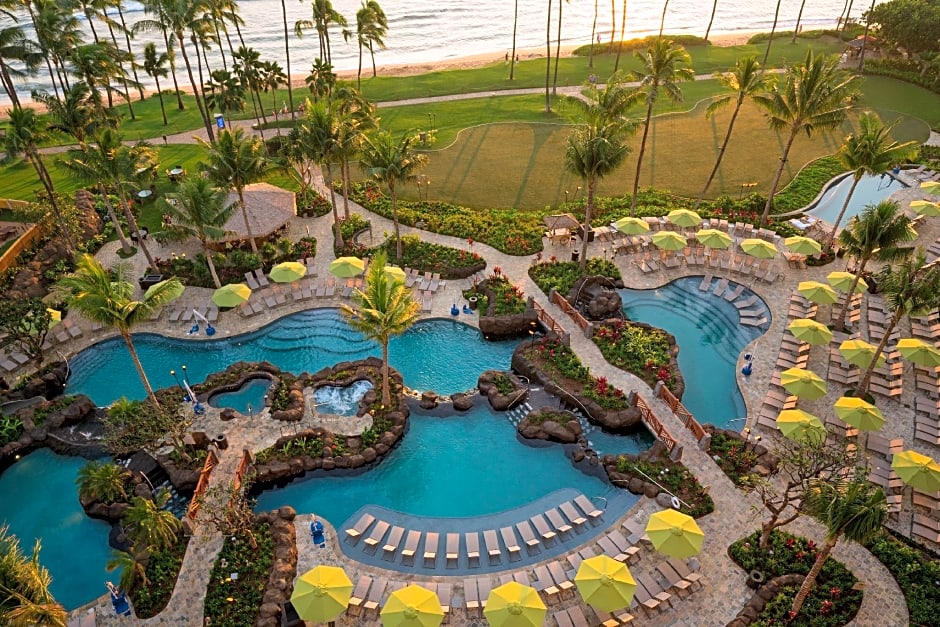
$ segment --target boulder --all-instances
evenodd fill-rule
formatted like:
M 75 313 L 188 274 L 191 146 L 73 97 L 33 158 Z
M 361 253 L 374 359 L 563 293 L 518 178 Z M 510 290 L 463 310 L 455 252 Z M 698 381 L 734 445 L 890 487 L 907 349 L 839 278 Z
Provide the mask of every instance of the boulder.
M 580 446 L 575 446 L 571 452 L 572 458 L 575 463 L 580 462 L 585 459 L 586 455 L 584 448 Z
M 419 404 L 422 409 L 432 409 L 438 406 L 438 396 L 435 392 L 431 391 L 423 391 L 421 397 L 421 399 Z
M 378 457 L 376 449 L 371 447 L 367 447 L 362 451 L 361 456 L 365 463 L 370 463 L 374 461 Z
M 455 410 L 460 411 L 465 411 L 470 409 L 473 405 L 472 397 L 464 393 L 458 393 L 451 396 L 452 403 Z

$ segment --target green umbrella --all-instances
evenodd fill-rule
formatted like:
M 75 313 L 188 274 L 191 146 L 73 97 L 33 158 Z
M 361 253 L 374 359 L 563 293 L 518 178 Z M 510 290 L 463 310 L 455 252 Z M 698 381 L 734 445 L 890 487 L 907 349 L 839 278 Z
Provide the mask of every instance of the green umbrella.
M 940 366 L 940 351 L 934 345 L 918 339 L 909 338 L 905 338 L 898 341 L 897 347 L 902 356 L 915 364 L 929 368 L 934 368 Z
M 892 468 L 905 483 L 919 490 L 926 492 L 935 492 L 940 490 L 940 465 L 930 457 L 911 450 L 907 450 L 894 454 L 892 461 Z
M 401 268 L 396 266 L 390 266 L 386 265 L 383 269 L 385 275 L 389 280 L 394 281 L 399 281 L 403 283 L 406 281 L 406 275 L 405 271 Z
M 839 352 L 847 362 L 860 368 L 866 368 L 870 365 L 871 361 L 877 350 L 877 347 L 863 340 L 857 339 L 850 339 L 842 342 L 839 347 Z M 878 365 L 883 365 L 886 361 L 885 357 L 882 353 L 879 357 Z
M 920 189 L 926 193 L 933 194 L 940 193 L 940 181 L 929 181 L 920 183 Z
M 603 611 L 610 612 L 627 607 L 631 604 L 637 584 L 626 565 L 605 555 L 599 555 L 583 560 L 580 564 L 574 579 L 575 583 L 584 601 L 594 607 Z
M 646 529 L 646 533 L 655 549 L 664 554 L 681 559 L 685 559 L 700 553 L 703 544 L 704 534 L 693 518 L 674 509 L 667 509 L 655 513 L 650 516 Z
M 743 252 L 751 256 L 762 259 L 769 259 L 774 257 L 777 253 L 777 249 L 775 245 L 767 241 L 755 238 L 741 240 L 740 247 Z
M 681 250 L 687 246 L 687 241 L 686 237 L 673 231 L 661 231 L 651 235 L 651 240 L 658 248 L 665 250 Z
M 834 406 L 836 414 L 842 421 L 862 431 L 874 431 L 879 429 L 885 424 L 885 418 L 878 408 L 859 397 L 843 396 L 837 400 Z
M 340 278 L 351 278 L 360 275 L 364 271 L 365 265 L 364 260 L 354 257 L 347 257 L 336 258 L 329 266 L 330 273 Z
M 792 394 L 807 400 L 814 400 L 825 396 L 827 391 L 825 382 L 816 374 L 809 370 L 801 368 L 790 368 L 781 372 L 780 377 L 781 385 Z
M 827 432 L 819 418 L 802 410 L 793 409 L 781 411 L 776 420 L 777 425 L 783 435 L 792 440 L 805 443 L 818 444 L 825 439 Z
M 828 285 L 815 281 L 804 281 L 798 284 L 797 292 L 809 300 L 820 305 L 835 304 L 838 300 L 838 294 Z
M 691 210 L 685 209 L 676 209 L 669 212 L 667 219 L 672 223 L 682 228 L 687 228 L 696 226 L 701 224 L 702 220 L 699 214 Z
M 237 284 L 227 284 L 214 291 L 211 299 L 217 306 L 225 308 L 238 306 L 248 300 L 252 291 L 247 285 L 239 283 Z
M 406 587 L 395 591 L 390 594 L 380 614 L 383 625 L 389 627 L 436 627 L 442 623 L 444 616 L 444 612 L 436 593 L 416 584 L 411 584 Z
M 290 283 L 299 279 L 306 275 L 307 269 L 305 265 L 298 262 L 289 261 L 276 264 L 269 273 L 270 280 L 280 283 Z
M 544 624 L 547 608 L 534 588 L 512 581 L 491 590 L 487 598 L 484 613 L 488 624 L 494 627 L 538 627 Z
M 733 241 L 730 235 L 717 229 L 709 229 L 699 230 L 696 234 L 696 238 L 704 247 L 715 249 L 724 249 L 729 247 Z
M 169 299 L 175 299 L 182 295 L 186 287 L 182 283 L 176 282 L 171 288 L 169 292 Z M 153 293 L 161 289 L 168 283 L 169 279 L 166 279 L 155 284 L 149 287 L 145 293 L 143 300 L 147 300 Z
M 815 255 L 821 253 L 821 244 L 815 240 L 811 238 L 803 236 L 794 236 L 786 238 L 784 242 L 790 251 L 797 254 L 806 255 Z
M 624 217 L 614 222 L 613 225 L 618 231 L 626 235 L 638 235 L 649 231 L 649 225 L 644 219 L 633 217 Z
M 926 217 L 936 217 L 940 216 L 940 203 L 927 201 L 928 200 L 915 200 L 910 202 L 910 207 L 917 213 Z
M 848 292 L 855 280 L 855 274 L 843 271 L 834 271 L 827 274 L 827 279 L 830 285 L 835 289 L 841 292 Z M 863 279 L 859 279 L 858 283 L 855 288 L 855 293 L 862 293 L 868 289 L 868 285 Z
M 801 341 L 813 345 L 822 345 L 827 344 L 833 339 L 833 333 L 824 325 L 812 319 L 796 319 L 789 324 L 788 328 L 794 336 Z
M 305 573 L 298 579 L 290 598 L 291 602 L 300 618 L 306 621 L 321 622 L 331 621 L 340 615 L 346 608 L 353 590 L 353 584 L 342 568 L 331 566 L 319 565 Z

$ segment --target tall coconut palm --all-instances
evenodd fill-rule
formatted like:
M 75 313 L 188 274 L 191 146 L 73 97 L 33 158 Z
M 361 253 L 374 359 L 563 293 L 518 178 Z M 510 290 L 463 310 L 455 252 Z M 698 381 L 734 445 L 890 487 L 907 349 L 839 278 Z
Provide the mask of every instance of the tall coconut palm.
M 284 70 L 277 62 L 271 61 L 264 61 L 261 65 L 260 73 L 261 87 L 266 94 L 270 89 L 272 100 L 272 111 L 277 111 L 277 88 L 282 85 L 286 85 L 288 81 Z
M 138 65 L 134 59 L 134 53 L 131 42 L 132 33 L 132 29 L 128 28 L 123 11 L 123 0 L 110 0 L 110 6 L 116 9 L 119 23 L 119 30 L 124 37 L 126 45 L 126 52 L 130 61 L 130 65 L 133 77 L 134 83 L 138 91 L 140 100 L 144 100 L 144 91 L 137 72 Z
M 145 46 L 143 60 L 143 68 L 146 73 L 154 79 L 159 100 L 164 127 L 168 122 L 162 90 L 160 86 L 160 78 L 165 78 L 169 75 L 169 71 L 166 66 L 169 61 L 169 57 L 166 52 L 158 53 L 155 42 L 148 42 Z
M 650 128 L 653 110 L 661 91 L 671 101 L 680 102 L 682 98 L 679 82 L 694 79 L 694 70 L 690 67 L 691 59 L 684 47 L 661 37 L 653 41 L 644 53 L 637 52 L 635 55 L 642 65 L 642 70 L 630 72 L 630 77 L 640 82 L 636 92 L 647 106 L 643 133 L 637 160 L 631 207 L 631 216 L 635 215 L 640 176 L 646 144 Z
M 879 287 L 884 296 L 886 306 L 891 315 L 883 336 L 869 365 L 860 379 L 855 391 L 855 396 L 862 397 L 867 394 L 874 369 L 893 332 L 903 317 L 913 315 L 922 315 L 940 306 L 940 268 L 936 261 L 928 264 L 923 251 L 918 249 L 917 255 L 905 258 L 893 266 L 886 266 L 876 275 Z
M 916 142 L 910 141 L 900 144 L 891 137 L 891 132 L 898 122 L 885 126 L 876 113 L 866 112 L 859 118 L 859 131 L 846 137 L 837 156 L 841 165 L 852 173 L 852 184 L 826 242 L 826 250 L 831 248 L 840 224 L 854 194 L 856 187 L 865 175 L 883 174 L 896 165 L 901 163 L 916 152 Z
M 158 30 L 164 39 L 164 47 L 168 56 L 170 73 L 176 94 L 178 110 L 182 111 L 185 107 L 179 87 L 176 72 L 175 53 L 173 48 L 174 40 L 171 35 L 163 20 L 164 11 L 163 0 L 141 0 L 146 13 L 155 15 L 157 20 L 143 20 L 134 24 L 131 30 L 134 35 L 145 31 Z
M 594 10 L 590 42 L 589 59 L 588 67 L 593 69 L 594 65 L 593 61 L 594 59 L 595 41 L 599 8 L 599 0 L 595 0 L 594 5 Z M 515 33 L 515 23 L 514 25 L 514 35 Z M 514 39 L 514 46 L 515 44 L 515 37 Z M 616 66 L 615 71 L 616 73 Z
M 224 69 L 218 69 L 211 72 L 210 79 L 203 87 L 207 107 L 220 111 L 225 116 L 228 112 L 239 111 L 244 111 L 246 103 L 245 98 L 245 87 L 239 77 Z
M 332 93 L 337 81 L 337 76 L 329 63 L 317 58 L 312 64 L 310 73 L 304 78 L 315 103 L 324 98 L 329 98 Z
M 99 44 L 86 44 L 78 46 L 72 50 L 69 57 L 74 74 L 87 85 L 90 92 L 90 100 L 95 105 L 96 114 L 100 119 L 105 117 L 105 108 L 101 93 L 102 89 L 106 91 L 109 99 L 109 110 L 111 106 L 111 95 L 114 89 L 112 83 L 123 78 L 124 72 L 117 60 L 122 54 L 109 42 L 105 41 Z
M 708 43 L 708 40 L 713 23 L 717 8 L 718 0 L 713 0 L 713 5 L 708 24 L 704 37 L 704 41 Z
M 553 95 L 557 94 L 557 86 L 558 70 L 560 59 L 560 47 L 562 27 L 563 7 L 564 3 L 571 1 L 569 0 L 558 0 L 558 17 L 555 54 L 553 79 L 552 84 L 552 91 Z
M 89 320 L 117 330 L 124 341 L 149 399 L 156 408 L 160 410 L 160 405 L 149 382 L 131 337 L 131 329 L 139 323 L 147 321 L 155 310 L 165 306 L 182 294 L 184 287 L 176 278 L 164 280 L 149 288 L 139 300 L 133 300 L 134 286 L 129 278 L 130 268 L 124 264 L 118 264 L 108 272 L 92 255 L 82 254 L 76 259 L 76 270 L 60 280 L 56 289 L 78 313 Z
M 98 124 L 106 121 L 97 117 L 88 86 L 80 81 L 73 84 L 58 98 L 44 91 L 35 91 L 31 94 L 33 100 L 43 104 L 51 121 L 49 128 L 66 133 L 74 137 L 83 151 L 86 146 L 88 136 L 94 132 Z
M 169 491 L 164 488 L 155 494 L 153 500 L 136 496 L 131 498 L 131 506 L 124 512 L 123 523 L 135 545 L 146 547 L 148 551 L 159 550 L 173 545 L 178 539 L 182 526 L 180 520 L 170 511 L 164 508 L 170 497 Z
M 874 260 L 884 263 L 893 263 L 912 255 L 913 247 L 901 244 L 915 240 L 917 235 L 909 218 L 900 212 L 898 204 L 892 201 L 883 201 L 875 205 L 870 205 L 858 216 L 852 219 L 839 235 L 839 245 L 847 256 L 855 259 L 855 277 L 847 294 L 854 294 L 860 279 L 869 261 Z M 834 328 L 841 331 L 845 328 L 845 319 L 849 308 L 844 306 Z
M 18 538 L 9 532 L 9 527 L 5 524 L 0 527 L 0 593 L 4 598 L 4 602 L 0 604 L 0 623 L 14 627 L 30 627 L 39 626 L 66 627 L 67 614 L 63 606 L 56 602 L 49 589 L 52 579 L 47 569 L 40 564 L 41 541 L 37 540 L 29 556 L 20 549 Z
M 512 43 L 510 55 L 507 59 L 509 67 L 509 79 L 510 81 L 514 80 L 515 61 L 518 20 L 518 0 L 514 0 L 514 11 L 513 28 Z M 589 62 L 589 66 L 593 67 L 593 31 L 592 33 L 592 53 Z
M 251 230 L 244 198 L 244 190 L 246 186 L 261 179 L 268 167 L 263 144 L 260 139 L 246 136 L 242 128 L 222 130 L 216 143 L 199 142 L 207 149 L 206 159 L 203 165 L 203 171 L 214 184 L 223 189 L 234 189 L 237 194 L 251 248 L 254 253 L 258 252 L 257 244 Z
M 34 75 L 43 62 L 43 56 L 26 37 L 22 29 L 18 26 L 8 26 L 0 29 L 0 81 L 7 96 L 14 107 L 20 107 L 21 105 L 14 82 Z
M 291 119 L 295 120 L 295 115 L 292 88 L 292 81 L 290 57 L 290 49 L 286 5 L 285 0 L 281 0 L 285 53 L 286 63 L 288 96 L 290 107 Z M 301 34 L 295 25 L 295 30 L 300 38 Z
M 665 0 L 664 3 L 658 37 L 661 38 L 663 33 L 665 19 L 668 7 L 669 0 Z
M 308 100 L 304 115 L 291 135 L 291 143 L 295 143 L 304 153 L 306 159 L 320 166 L 324 174 L 324 185 L 329 190 L 334 222 L 334 243 L 336 249 L 344 246 L 332 177 L 332 167 L 334 162 L 341 159 L 342 130 L 339 121 L 339 115 L 330 102 L 325 101 L 312 103 Z
M 384 41 L 388 28 L 388 22 L 384 11 L 376 0 L 365 0 L 356 14 L 356 30 L 355 35 L 358 51 L 357 88 L 361 87 L 362 58 L 364 49 L 369 50 L 373 69 L 373 77 L 377 77 L 377 71 L 373 49 L 377 46 L 382 49 L 387 48 Z M 343 36 L 347 41 L 352 38 L 353 34 L 350 30 L 343 30 Z
M 767 44 L 762 62 L 762 65 L 766 66 L 778 21 L 779 13 L 782 0 L 777 0 L 771 32 L 770 30 Z
M 623 48 L 623 43 L 625 36 L 625 30 L 627 15 L 627 0 L 623 0 L 623 7 L 621 19 L 620 36 L 620 41 L 617 50 L 617 55 L 615 59 L 614 69 L 614 73 L 618 72 Z M 596 5 L 595 3 L 595 20 L 596 18 Z
M 350 163 L 354 156 L 359 153 L 366 133 L 376 128 L 375 105 L 367 99 L 356 89 L 345 84 L 333 93 L 333 103 L 336 111 L 339 116 L 340 134 L 339 151 L 338 155 L 341 160 L 341 174 L 343 181 L 344 215 L 347 220 L 350 216 L 348 200 L 351 180 Z
M 545 85 L 545 109 L 546 113 L 551 113 L 551 97 L 549 91 L 549 83 L 551 67 L 551 32 L 552 0 L 548 0 L 546 35 L 546 62 Z M 514 63 L 515 59 L 510 60 Z
M 218 289 L 221 285 L 213 260 L 214 253 L 209 246 L 210 241 L 219 240 L 230 232 L 223 228 L 237 208 L 236 203 L 226 204 L 227 195 L 224 191 L 216 189 L 210 180 L 202 176 L 186 178 L 175 193 L 167 194 L 167 199 L 176 201 L 171 203 L 161 198 L 160 210 L 170 218 L 170 225 L 153 236 L 174 241 L 182 241 L 195 237 L 201 244 L 213 282 Z
M 372 178 L 388 186 L 391 198 L 396 242 L 396 260 L 402 257 L 402 248 L 397 207 L 397 184 L 401 182 L 411 182 L 416 180 L 418 171 L 428 163 L 427 155 L 418 152 L 415 147 L 418 137 L 411 131 L 404 131 L 397 142 L 388 131 L 380 131 L 364 138 L 360 163 L 365 172 Z
M 801 2 L 795 26 L 794 27 L 791 39 L 791 44 L 796 44 L 796 39 L 800 31 L 801 26 L 802 14 L 807 0 L 801 0 Z
M 710 117 L 721 108 L 729 104 L 733 101 L 735 105 L 728 126 L 726 133 L 714 166 L 695 204 L 695 210 L 699 207 L 717 173 L 730 140 L 737 117 L 745 99 L 765 92 L 770 84 L 770 79 L 762 70 L 755 56 L 751 55 L 736 61 L 734 68 L 728 74 L 720 73 L 716 75 L 722 85 L 733 93 L 719 97 L 712 101 L 706 110 L 706 118 Z
M 374 255 L 368 269 L 363 289 L 355 292 L 353 296 L 354 305 L 343 305 L 341 311 L 351 326 L 368 338 L 379 342 L 382 348 L 382 404 L 387 407 L 391 405 L 391 399 L 389 373 L 389 353 L 388 349 L 390 338 L 405 332 L 418 320 L 420 305 L 413 299 L 411 290 L 405 287 L 403 282 L 389 278 L 385 271 L 387 256 L 383 250 Z
M 815 55 L 810 49 L 803 62 L 787 68 L 782 85 L 776 85 L 771 91 L 753 96 L 753 100 L 764 110 L 770 129 L 779 132 L 784 130 L 787 134 L 779 165 L 770 188 L 760 224 L 765 226 L 773 205 L 773 199 L 785 169 L 789 152 L 797 136 L 804 132 L 809 138 L 816 132 L 838 128 L 845 120 L 852 104 L 858 93 L 856 86 L 857 77 L 839 71 L 836 58 Z
M 886 497 L 881 489 L 862 478 L 849 481 L 817 480 L 806 493 L 803 502 L 804 511 L 820 521 L 826 528 L 826 540 L 817 554 L 816 559 L 795 597 L 790 612 L 790 616 L 798 616 L 806 598 L 816 583 L 817 578 L 830 554 L 840 539 L 863 544 L 873 539 L 879 534 L 887 515 Z
M 263 66 L 259 52 L 250 47 L 240 46 L 237 51 L 233 51 L 233 71 L 238 77 L 244 87 L 249 91 L 255 118 L 258 123 L 259 132 L 263 138 L 263 127 L 267 122 L 267 117 L 264 111 L 264 106 L 260 95 L 262 88 L 262 78 Z

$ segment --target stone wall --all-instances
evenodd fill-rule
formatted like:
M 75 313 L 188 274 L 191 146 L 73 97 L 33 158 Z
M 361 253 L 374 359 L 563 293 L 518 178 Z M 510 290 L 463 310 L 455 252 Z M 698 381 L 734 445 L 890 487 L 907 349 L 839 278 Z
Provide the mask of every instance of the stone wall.
M 254 627 L 276 627 L 280 625 L 281 605 L 289 600 L 296 574 L 297 557 L 296 534 L 294 523 L 296 512 L 292 507 L 286 506 L 273 511 L 256 515 L 257 524 L 269 523 L 274 545 L 274 558 L 269 578 L 264 591 L 258 617 Z
M 41 425 L 37 426 L 34 419 L 36 410 L 48 406 L 51 402 L 45 402 L 19 410 L 15 415 L 23 421 L 23 433 L 18 439 L 0 447 L 0 470 L 13 462 L 17 455 L 21 455 L 37 447 L 49 445 L 56 451 L 68 454 L 74 454 L 65 440 L 55 436 L 55 431 L 79 424 L 94 416 L 96 408 L 93 402 L 86 396 L 79 394 L 71 404 L 48 415 Z

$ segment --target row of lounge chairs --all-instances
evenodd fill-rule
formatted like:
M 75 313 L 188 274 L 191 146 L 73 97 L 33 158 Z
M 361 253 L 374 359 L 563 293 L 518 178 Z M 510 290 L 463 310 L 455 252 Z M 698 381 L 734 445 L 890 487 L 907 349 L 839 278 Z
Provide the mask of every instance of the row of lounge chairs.
M 254 291 L 268 287 L 271 283 L 261 267 L 244 274 L 246 284 Z M 297 262 L 303 264 L 307 269 L 306 277 L 316 277 L 317 275 L 314 266 L 314 258 L 306 258 L 304 259 L 298 259 Z
M 435 273 L 425 272 L 421 275 L 420 271 L 408 268 L 404 268 L 406 275 L 405 287 L 413 288 L 418 291 L 423 292 L 427 291 L 434 293 L 446 286 L 446 281 L 441 279 L 440 273 Z
M 772 430 L 777 430 L 776 418 L 782 410 L 797 408 L 797 397 L 789 393 L 780 383 L 781 372 L 790 368 L 804 368 L 808 362 L 810 349 L 809 345 L 798 340 L 787 329 L 783 336 L 769 387 L 764 397 L 758 417 L 757 424 Z M 817 310 L 815 305 L 809 302 L 795 291 L 790 297 L 788 311 L 788 321 L 800 318 L 813 318 Z
M 207 320 L 211 323 L 217 321 L 219 313 L 218 307 L 213 304 L 194 306 L 187 304 L 177 303 L 169 308 L 168 318 L 169 322 L 182 322 L 187 323 L 196 320 L 200 320 L 198 314 Z M 154 311 L 150 318 L 151 322 L 158 320 L 162 317 L 163 309 L 159 309 Z
M 940 368 L 930 368 L 914 364 L 915 385 L 914 404 L 915 411 L 914 415 L 915 439 L 935 446 L 940 445 Z M 925 316 L 911 317 L 911 333 L 912 337 L 936 344 L 940 336 L 940 313 L 933 311 Z
M 66 318 L 59 324 L 49 330 L 42 346 L 43 351 L 50 350 L 73 339 L 82 337 L 83 332 L 81 327 L 70 318 Z M 23 352 L 12 346 L 8 346 L 0 355 L 0 369 L 10 373 L 29 361 L 29 357 Z
M 724 251 L 711 251 L 707 252 L 703 249 L 688 248 L 682 253 L 659 254 L 659 260 L 653 251 L 647 251 L 632 261 L 644 274 L 657 273 L 661 269 L 672 269 L 679 268 L 684 262 L 687 267 L 703 267 L 709 270 L 731 272 L 770 284 L 779 280 L 780 274 L 769 260 L 758 260 L 749 255 Z

